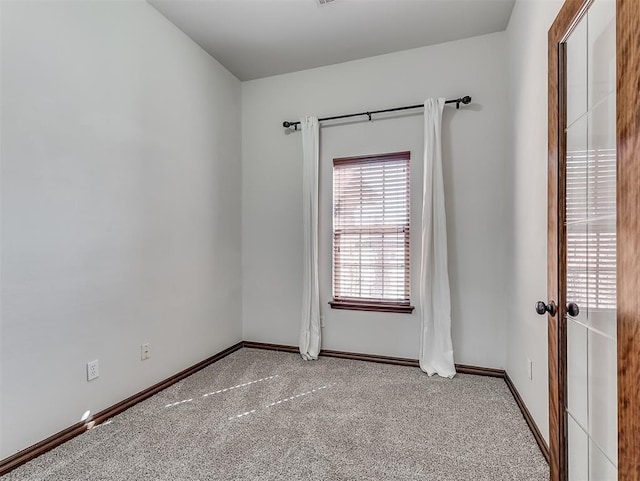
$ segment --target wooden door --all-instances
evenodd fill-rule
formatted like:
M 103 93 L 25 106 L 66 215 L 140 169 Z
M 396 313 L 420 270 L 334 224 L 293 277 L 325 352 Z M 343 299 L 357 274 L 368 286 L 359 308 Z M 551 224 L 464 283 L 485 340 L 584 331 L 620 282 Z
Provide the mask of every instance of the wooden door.
M 552 481 L 575 481 L 640 480 L 640 100 L 640 0 L 566 0 L 549 33 L 549 68 L 548 301 L 536 307 L 548 315 L 550 466 Z

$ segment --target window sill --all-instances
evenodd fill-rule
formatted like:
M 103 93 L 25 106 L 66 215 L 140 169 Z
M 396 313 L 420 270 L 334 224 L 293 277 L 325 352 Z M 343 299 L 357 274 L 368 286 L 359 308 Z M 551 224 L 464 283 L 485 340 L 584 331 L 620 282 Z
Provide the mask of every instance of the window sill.
M 411 314 L 414 309 L 414 306 L 388 303 L 365 302 L 357 301 L 334 301 L 336 300 L 328 302 L 332 309 L 341 309 L 350 310 L 367 311 Z

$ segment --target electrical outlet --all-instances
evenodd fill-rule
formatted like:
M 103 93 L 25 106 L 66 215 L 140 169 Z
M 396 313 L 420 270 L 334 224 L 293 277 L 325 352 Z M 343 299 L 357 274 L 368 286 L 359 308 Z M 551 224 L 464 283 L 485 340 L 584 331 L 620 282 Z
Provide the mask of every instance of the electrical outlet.
M 531 360 L 529 359 L 527 359 L 528 372 L 528 376 L 531 381 L 533 378 L 533 364 Z
M 141 346 L 141 360 L 145 360 L 149 359 L 150 355 L 149 353 L 150 349 L 150 347 L 149 343 L 143 343 Z
M 99 364 L 98 360 L 94 360 L 87 363 L 87 381 L 90 381 L 99 377 Z
M 321 328 L 324 328 L 325 326 L 325 318 L 322 314 L 320 317 L 320 324 Z

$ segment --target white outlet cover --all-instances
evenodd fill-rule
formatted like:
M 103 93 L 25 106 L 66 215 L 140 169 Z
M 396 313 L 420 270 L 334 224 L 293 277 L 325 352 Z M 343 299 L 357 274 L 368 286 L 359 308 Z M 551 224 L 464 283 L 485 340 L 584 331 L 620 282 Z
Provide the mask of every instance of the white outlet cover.
M 87 363 L 87 380 L 90 381 L 99 377 L 99 364 L 98 360 L 94 360 Z

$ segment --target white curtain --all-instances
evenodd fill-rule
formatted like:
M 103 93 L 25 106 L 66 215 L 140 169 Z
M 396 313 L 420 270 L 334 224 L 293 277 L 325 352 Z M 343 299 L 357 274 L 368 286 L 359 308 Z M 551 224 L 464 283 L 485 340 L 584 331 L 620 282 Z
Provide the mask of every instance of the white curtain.
M 424 163 L 422 217 L 422 248 L 420 278 L 421 323 L 420 368 L 430 376 L 435 374 L 451 378 L 456 375 L 451 336 L 451 316 L 450 289 L 448 271 L 446 224 L 441 143 L 442 114 L 445 102 L 444 98 L 426 100 L 424 108 Z
M 303 151 L 303 219 L 304 240 L 303 257 L 303 303 L 299 347 L 301 355 L 305 360 L 316 360 L 320 350 L 321 340 L 318 268 L 318 241 L 319 157 L 319 125 L 317 117 L 306 116 L 301 119 Z

